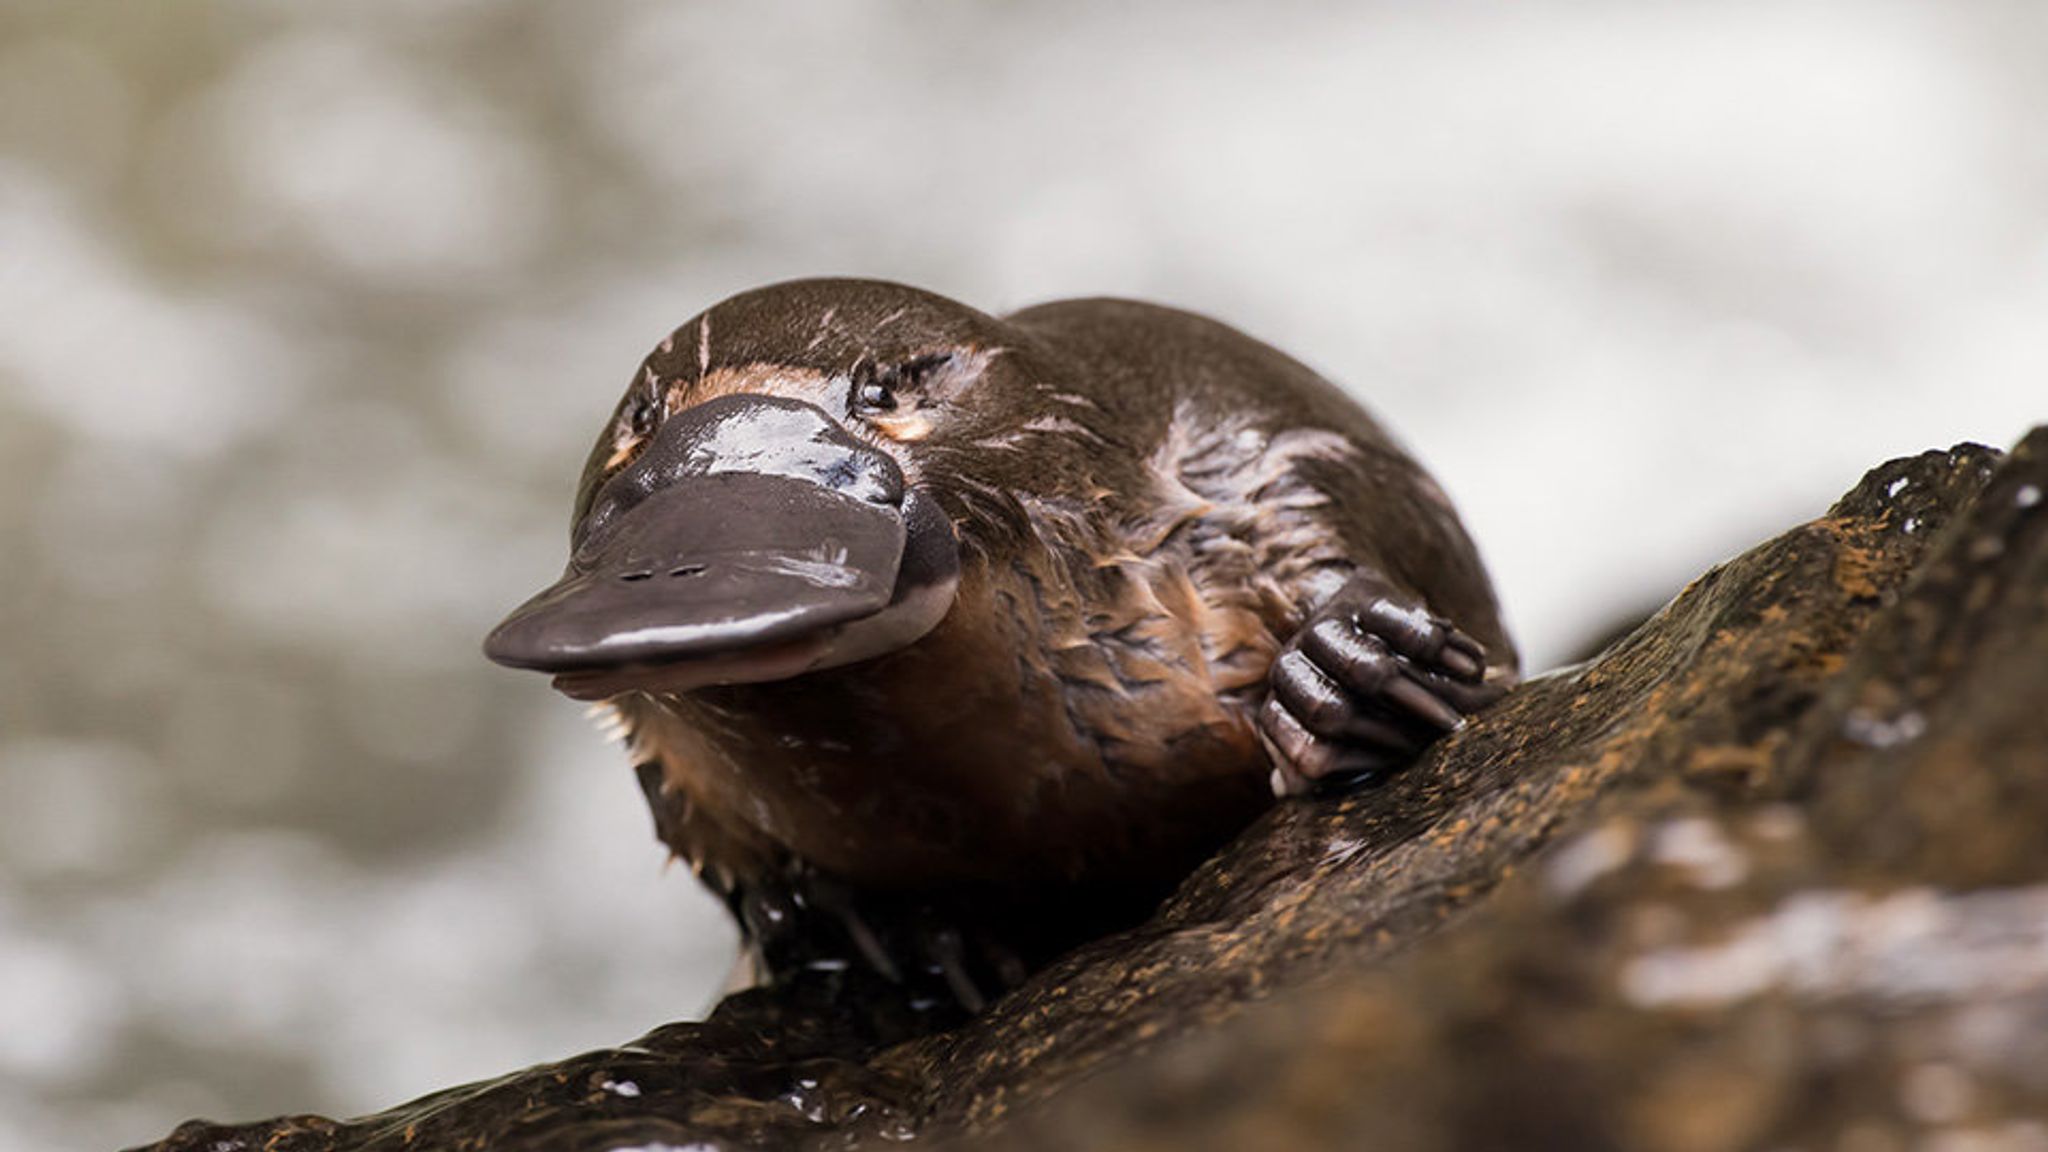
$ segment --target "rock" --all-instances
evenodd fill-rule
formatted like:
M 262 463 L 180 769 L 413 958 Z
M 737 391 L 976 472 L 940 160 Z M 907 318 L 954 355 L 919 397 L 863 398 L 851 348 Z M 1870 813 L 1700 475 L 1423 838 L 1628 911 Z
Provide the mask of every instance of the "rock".
M 601 1149 L 693 1146 L 843 1147 L 872 1138 L 1019 1148 L 1530 1147 L 1651 1149 L 1991 1147 L 2047 1148 L 2048 996 L 2048 427 L 2007 456 L 1971 445 L 1878 467 L 1825 515 L 1706 573 L 1648 622 L 1588 664 L 1535 679 L 1386 786 L 1336 802 L 1283 804 L 1207 864 L 1144 926 L 1073 953 L 972 1022 L 934 1034 L 874 989 L 812 986 L 732 997 L 707 1021 L 346 1122 L 299 1116 L 236 1128 L 190 1123 L 156 1147 L 168 1150 Z

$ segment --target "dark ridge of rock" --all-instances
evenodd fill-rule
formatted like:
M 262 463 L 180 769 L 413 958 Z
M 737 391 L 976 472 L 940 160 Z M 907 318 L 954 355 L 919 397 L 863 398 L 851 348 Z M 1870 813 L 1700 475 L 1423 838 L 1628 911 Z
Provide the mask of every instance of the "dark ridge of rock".
M 1937 1137 L 1978 1146 L 2048 1147 L 2048 995 L 2048 427 L 2006 457 L 1971 445 L 1880 466 L 1825 515 L 1712 570 L 1595 663 L 1534 680 L 1385 787 L 1334 803 L 1284 804 L 1207 864 L 1145 926 L 1071 954 L 973 1022 L 932 1036 L 875 990 L 816 986 L 731 998 L 709 1020 L 345 1123 L 304 1116 L 233 1128 L 189 1123 L 157 1147 L 167 1150 L 610 1149 L 692 1146 L 841 1147 L 871 1139 L 1031 1148 L 1554 1147 L 1579 1149 L 1906 1148 Z

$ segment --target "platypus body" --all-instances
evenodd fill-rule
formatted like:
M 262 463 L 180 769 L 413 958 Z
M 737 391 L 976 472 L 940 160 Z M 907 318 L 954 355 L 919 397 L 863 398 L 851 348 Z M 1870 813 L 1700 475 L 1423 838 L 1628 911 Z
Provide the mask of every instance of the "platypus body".
M 486 644 L 496 661 L 550 672 L 566 694 L 608 703 L 627 732 L 664 841 L 735 908 L 761 976 L 774 981 L 805 967 L 860 964 L 905 981 L 933 978 L 970 1007 L 1066 946 L 1141 915 L 1194 866 L 1282 794 L 1389 772 L 1512 682 L 1516 661 L 1484 569 L 1442 490 L 1354 400 L 1301 364 L 1231 328 L 1181 311 L 1116 299 L 1071 300 L 995 317 L 918 289 L 872 281 L 812 279 L 743 293 L 686 322 L 646 359 L 591 455 L 577 500 L 573 554 L 564 579 L 514 612 Z

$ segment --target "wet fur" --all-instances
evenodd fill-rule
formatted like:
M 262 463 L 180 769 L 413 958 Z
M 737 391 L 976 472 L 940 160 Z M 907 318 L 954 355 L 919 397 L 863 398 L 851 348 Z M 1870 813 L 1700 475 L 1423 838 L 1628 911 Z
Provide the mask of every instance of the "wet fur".
M 997 320 L 907 289 L 838 282 L 737 298 L 683 329 L 648 360 L 642 378 L 670 410 L 730 390 L 778 391 L 828 405 L 854 365 L 954 350 L 953 407 L 930 409 L 896 454 L 914 481 L 929 483 L 961 532 L 964 574 L 955 608 L 933 634 L 892 656 L 787 682 L 710 688 L 679 698 L 629 694 L 616 701 L 665 843 L 728 896 L 801 870 L 828 873 L 865 890 L 970 906 L 1012 929 L 1054 910 L 1071 928 L 1041 933 L 1044 947 L 1140 909 L 1271 800 L 1252 719 L 1274 654 L 1312 608 L 1361 564 L 1419 591 L 1513 663 L 1483 571 L 1441 492 L 1362 410 L 1307 368 L 1230 329 L 1181 312 L 1118 300 L 1065 301 Z M 579 505 L 632 448 L 614 429 L 595 451 Z

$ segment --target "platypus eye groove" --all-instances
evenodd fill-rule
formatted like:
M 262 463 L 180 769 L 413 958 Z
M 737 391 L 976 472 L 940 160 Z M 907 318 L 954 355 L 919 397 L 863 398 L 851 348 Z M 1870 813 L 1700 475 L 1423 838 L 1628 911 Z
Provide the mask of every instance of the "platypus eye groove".
M 628 400 L 625 415 L 625 421 L 629 434 L 636 438 L 644 438 L 652 433 L 657 407 L 647 395 L 637 393 Z
M 897 409 L 903 394 L 923 387 L 935 372 L 951 363 L 953 358 L 950 353 L 933 353 L 918 356 L 896 365 L 880 367 L 866 361 L 856 365 L 851 378 L 851 406 L 856 413 L 865 414 L 887 413 Z

